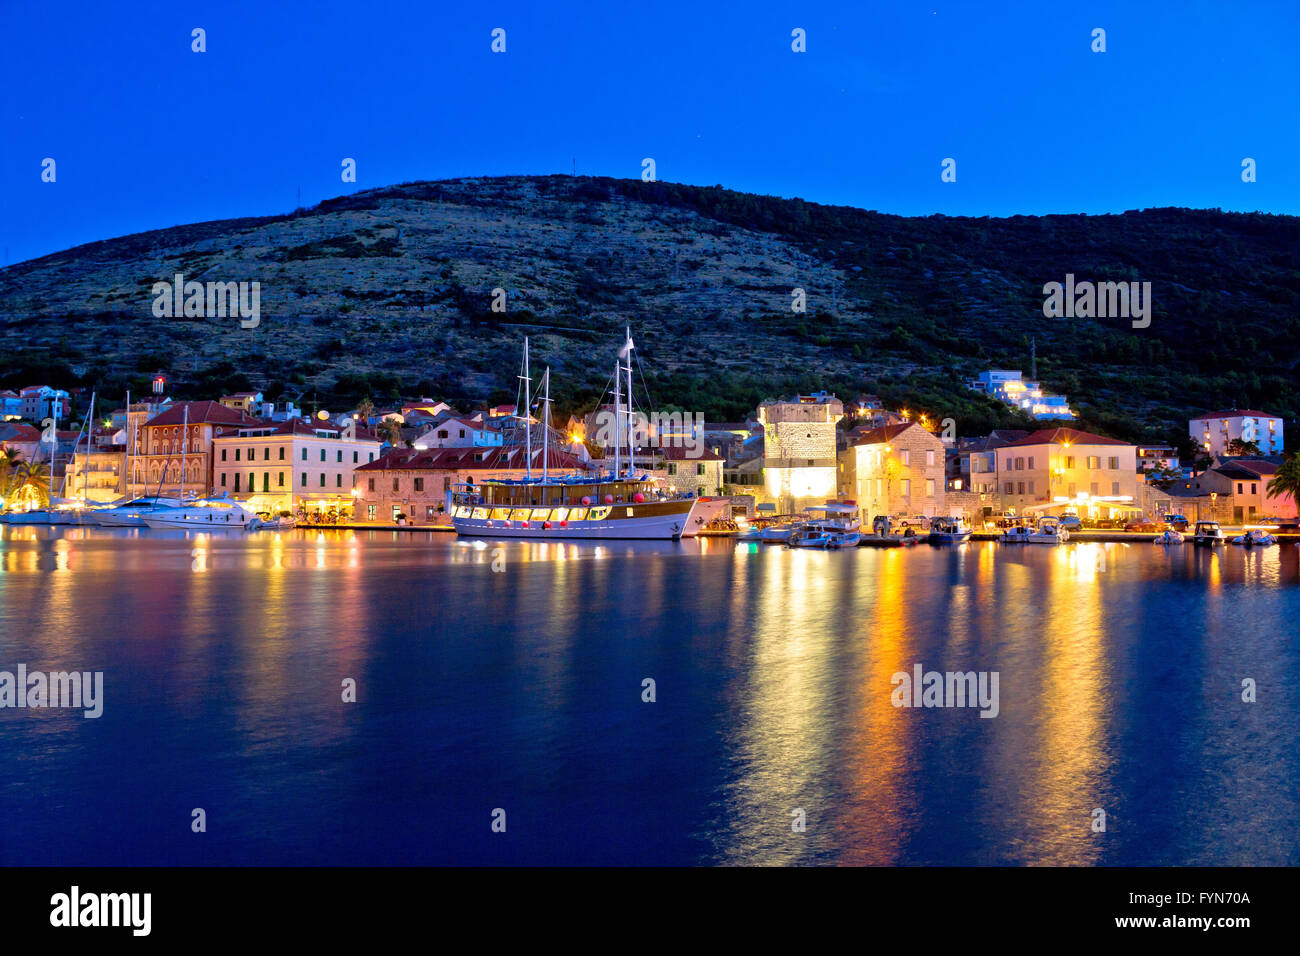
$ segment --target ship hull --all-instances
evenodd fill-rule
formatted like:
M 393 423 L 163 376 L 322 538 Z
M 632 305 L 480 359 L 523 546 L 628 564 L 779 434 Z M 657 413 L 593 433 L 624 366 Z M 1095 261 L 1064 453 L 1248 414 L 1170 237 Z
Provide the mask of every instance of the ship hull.
M 719 518 L 729 516 L 731 503 L 729 498 L 698 498 L 695 503 L 689 524 L 681 537 L 694 537 L 704 531 L 709 523 Z
M 42 510 L 26 512 L 10 512 L 6 514 L 6 523 L 13 525 L 69 525 L 74 523 L 72 515 L 67 512 Z
M 523 522 L 489 519 L 453 518 L 453 525 L 458 535 L 469 537 L 498 538 L 520 538 L 550 540 L 680 540 L 688 527 L 693 526 L 693 507 L 679 512 L 593 521 L 570 521 L 564 527 L 554 522 L 548 529 L 543 523 L 529 522 L 526 528 Z

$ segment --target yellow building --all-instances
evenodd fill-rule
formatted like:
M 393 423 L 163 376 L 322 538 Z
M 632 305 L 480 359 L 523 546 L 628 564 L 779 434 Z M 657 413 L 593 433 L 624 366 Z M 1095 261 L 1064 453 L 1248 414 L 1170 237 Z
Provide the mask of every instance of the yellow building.
M 297 419 L 279 423 L 251 421 L 213 440 L 213 493 L 224 493 L 245 503 L 254 512 L 336 511 L 351 514 L 354 502 L 354 469 L 378 459 L 382 443 L 372 431 L 356 427 L 351 436 L 334 422 Z
M 945 449 L 939 438 L 919 424 L 906 422 L 880 427 L 866 433 L 840 454 L 840 494 L 858 502 L 861 517 L 864 523 L 879 515 L 932 517 L 946 514 Z

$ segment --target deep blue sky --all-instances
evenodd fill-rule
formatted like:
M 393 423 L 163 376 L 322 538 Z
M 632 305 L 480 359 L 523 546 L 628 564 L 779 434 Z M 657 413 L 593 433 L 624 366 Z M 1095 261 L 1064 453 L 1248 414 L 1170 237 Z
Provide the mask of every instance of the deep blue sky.
M 911 214 L 991 215 L 1113 211 L 1167 205 L 1300 213 L 1300 10 L 1299 2 L 1054 3 L 769 2 L 409 3 L 22 3 L 0 2 L 0 263 L 12 263 L 88 241 L 187 222 L 290 211 L 300 186 L 304 205 L 347 192 L 402 181 L 472 175 L 569 173 L 639 177 L 642 157 L 655 157 L 659 178 Z M 358 183 L 339 181 L 343 156 L 358 160 Z M 190 30 L 205 27 L 209 52 L 191 53 Z M 490 53 L 490 31 L 507 29 L 507 53 Z M 957 183 L 940 183 L 940 161 L 957 159 Z M 1259 182 L 1242 184 L 1240 162 L 1257 159 Z M 1090 52 L 1092 28 L 1107 29 L 1107 53 Z M 58 161 L 55 185 L 39 181 L 46 156 Z M 806 29 L 808 53 L 792 53 L 790 32 Z

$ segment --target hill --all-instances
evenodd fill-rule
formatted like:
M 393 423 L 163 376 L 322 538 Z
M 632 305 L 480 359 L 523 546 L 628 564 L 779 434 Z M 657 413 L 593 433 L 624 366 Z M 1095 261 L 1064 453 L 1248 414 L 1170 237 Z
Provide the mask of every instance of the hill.
M 624 324 L 631 324 L 652 402 L 734 420 L 767 395 L 826 387 L 848 398 L 862 390 L 957 421 L 963 434 L 1016 421 L 1015 414 L 966 391 L 964 381 L 988 367 L 1029 368 L 1030 338 L 1036 341 L 1040 380 L 1068 396 L 1092 427 L 1133 439 L 1179 438 L 1189 414 L 1225 406 L 1262 407 L 1295 421 L 1300 415 L 1300 218 L 1165 208 L 1102 216 L 1064 215 L 1002 218 L 908 217 L 679 184 L 553 176 L 418 182 L 358 192 L 284 215 L 177 226 L 93 243 L 0 269 L 0 384 L 93 384 L 108 395 L 145 387 L 149 372 L 168 370 L 178 396 L 253 387 L 333 408 L 370 394 L 377 403 L 420 394 L 461 401 L 512 397 L 521 337 L 530 334 L 536 366 L 551 364 L 557 407 L 589 404 L 605 385 Z M 1126 319 L 1045 319 L 1042 287 L 1071 273 L 1079 279 L 1152 282 L 1151 327 L 1136 331 Z M 261 282 L 261 324 L 244 330 L 236 319 L 158 319 L 151 286 L 180 272 L 188 280 Z M 807 290 L 807 313 L 790 311 L 795 287 Z M 493 289 L 505 290 L 506 312 L 492 312 Z

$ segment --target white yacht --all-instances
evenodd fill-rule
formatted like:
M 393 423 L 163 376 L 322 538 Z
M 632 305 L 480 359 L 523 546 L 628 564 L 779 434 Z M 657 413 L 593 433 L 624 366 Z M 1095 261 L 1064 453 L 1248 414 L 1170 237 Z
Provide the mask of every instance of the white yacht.
M 155 496 L 146 496 L 86 512 L 86 523 L 94 523 L 104 527 L 147 527 L 144 516 L 159 510 L 181 507 L 182 501 L 178 498 Z
M 242 530 L 249 528 L 258 520 L 256 515 L 240 503 L 223 494 L 200 498 L 181 506 L 160 509 L 140 514 L 143 520 L 150 529 L 173 529 L 203 531 Z

